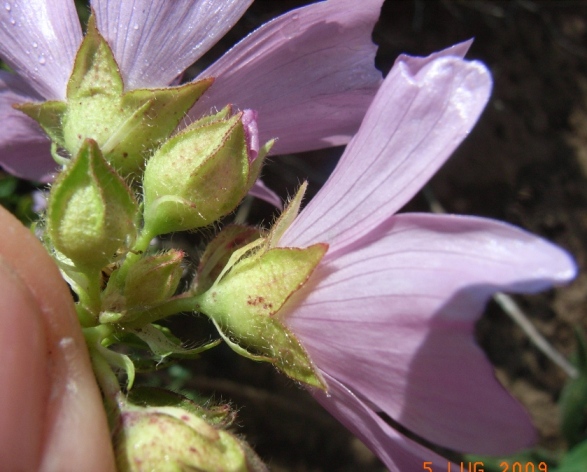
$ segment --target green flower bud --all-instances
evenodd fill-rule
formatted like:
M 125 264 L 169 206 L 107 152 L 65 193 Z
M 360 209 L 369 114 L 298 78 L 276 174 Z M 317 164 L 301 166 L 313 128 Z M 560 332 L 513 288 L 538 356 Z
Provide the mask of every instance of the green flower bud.
M 297 216 L 307 184 L 304 183 L 270 230 L 264 237 L 256 230 L 238 226 L 229 226 L 216 237 L 205 251 L 198 273 L 197 309 L 211 318 L 223 338 L 235 352 L 255 360 L 271 362 L 285 374 L 296 380 L 326 390 L 326 385 L 304 348 L 294 335 L 279 319 L 279 311 L 288 299 L 305 284 L 328 249 L 328 245 L 320 243 L 304 249 L 275 247 L 282 235 Z
M 181 120 L 196 101 L 213 82 L 211 78 L 179 86 L 159 89 L 138 89 L 126 92 L 119 69 L 109 45 L 97 30 L 93 14 L 88 22 L 88 30 L 77 54 L 71 76 L 67 86 L 66 102 L 55 101 L 21 104 L 17 108 L 39 122 L 55 144 L 75 156 L 86 138 L 92 138 L 98 143 L 106 160 L 124 176 L 141 173 L 147 158 L 175 129 Z
M 292 248 L 275 248 L 268 250 L 262 248 L 252 255 L 242 258 L 220 276 L 218 280 L 204 293 L 199 297 L 197 309 L 213 320 L 223 338 L 235 352 L 255 360 L 271 362 L 285 374 L 298 381 L 321 388 L 325 388 L 325 383 L 315 368 L 304 348 L 291 331 L 279 320 L 278 311 L 289 298 L 304 285 L 327 250 L 327 244 L 317 244 L 304 249 Z M 239 252 L 255 251 L 245 246 L 233 254 L 238 260 Z M 259 245 L 259 239 L 248 246 Z
M 84 143 L 72 163 L 59 177 L 53 186 L 48 203 L 47 231 L 54 248 L 82 269 L 98 271 L 128 251 L 137 235 L 136 223 L 138 212 L 138 205 L 128 187 L 121 178 L 104 159 L 96 142 L 88 139 Z
M 254 117 L 250 111 L 242 112 L 228 118 L 226 109 L 218 114 L 195 123 L 187 129 L 168 140 L 148 161 L 143 180 L 145 232 L 152 237 L 175 231 L 189 230 L 209 225 L 233 210 L 246 194 L 257 178 L 262 160 L 268 151 L 269 144 L 259 151 Z
M 156 471 L 165 472 L 178 472 L 186 470 L 240 472 L 265 472 L 267 469 L 245 443 L 231 434 L 208 423 L 203 416 L 194 413 L 193 409 L 189 410 L 173 406 L 143 407 L 126 405 L 121 413 L 119 429 L 115 432 L 114 442 L 118 470 L 122 472 Z
M 160 303 L 173 296 L 179 284 L 182 274 L 181 264 L 184 255 L 182 251 L 172 250 L 164 253 L 146 256 L 130 267 L 123 281 L 119 275 L 119 269 L 113 272 L 103 293 L 103 305 L 107 311 L 121 311 L 138 307 L 146 307 Z
M 182 276 L 182 269 L 181 264 L 184 255 L 183 252 L 176 250 L 171 250 L 165 253 L 146 257 L 142 259 L 129 270 L 124 291 L 127 302 L 127 306 L 133 307 L 142 305 L 143 306 L 155 304 L 163 301 L 174 295 Z

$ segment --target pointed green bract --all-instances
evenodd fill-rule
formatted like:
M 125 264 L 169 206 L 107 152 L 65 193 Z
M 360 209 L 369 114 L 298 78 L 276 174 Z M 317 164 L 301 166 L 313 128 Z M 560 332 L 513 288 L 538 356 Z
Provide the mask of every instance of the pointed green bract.
M 209 399 L 202 398 L 198 403 L 176 392 L 154 387 L 139 386 L 129 391 L 127 397 L 127 401 L 136 406 L 147 407 L 175 407 L 183 409 L 195 415 L 205 419 L 211 424 L 217 427 L 230 427 L 236 418 L 236 412 L 226 404 L 211 405 Z
M 128 250 L 137 235 L 136 223 L 138 212 L 138 205 L 126 184 L 104 159 L 96 143 L 91 140 L 86 140 L 72 163 L 60 176 L 54 185 L 48 203 L 47 232 L 54 247 L 81 268 L 92 270 L 98 270 L 114 261 Z
M 303 182 L 293 199 L 291 200 L 272 227 L 268 237 L 267 238 L 267 246 L 271 248 L 275 247 L 285 232 L 293 222 L 299 213 L 300 207 L 307 188 L 307 182 Z
M 247 188 L 251 189 L 260 176 L 261 171 L 266 157 L 275 143 L 275 138 L 266 143 L 259 149 L 257 157 L 254 161 L 250 163 L 249 175 L 248 179 Z
M 123 176 L 140 175 L 149 156 L 172 134 L 188 111 L 215 79 L 210 78 L 174 87 L 125 91 L 121 74 L 109 45 L 96 28 L 94 16 L 89 19 L 87 32 L 76 56 L 72 73 L 67 86 L 66 102 L 52 101 L 40 103 L 26 103 L 15 107 L 38 122 L 57 146 L 65 150 L 72 156 L 76 156 L 85 139 L 90 138 L 98 143 L 106 160 Z
M 152 324 L 148 324 L 140 328 L 127 330 L 134 334 L 147 344 L 155 356 L 159 357 L 159 360 L 171 355 L 180 355 L 181 357 L 192 358 L 198 357 L 200 353 L 218 345 L 220 340 L 213 341 L 204 345 L 190 349 L 183 347 L 179 341 L 162 327 Z
M 259 230 L 255 228 L 239 225 L 229 225 L 222 230 L 208 245 L 203 255 L 200 260 L 197 277 L 197 293 L 202 293 L 210 288 L 216 279 L 217 280 L 233 253 L 237 250 L 260 238 L 261 234 Z
M 234 210 L 250 188 L 250 166 L 241 113 L 226 119 L 205 119 L 204 124 L 198 123 L 167 141 L 151 158 L 146 167 L 143 181 L 145 216 L 145 231 L 154 237 L 158 235 L 175 231 L 190 230 L 208 225 Z
M 292 248 L 276 248 L 266 251 L 262 250 L 236 263 L 206 292 L 199 299 L 199 310 L 214 320 L 225 339 L 233 349 L 243 355 L 257 359 L 271 362 L 290 377 L 310 385 L 325 389 L 325 384 L 315 369 L 303 347 L 295 337 L 274 315 L 292 295 L 304 285 L 326 252 L 327 244 L 317 244 L 304 249 Z
M 16 105 L 14 107 L 36 121 L 37 121 L 53 142 L 62 147 L 64 146 L 64 141 L 62 125 L 63 118 L 67 110 L 67 103 L 59 101 L 46 101 L 44 102 L 33 102 Z
M 123 91 L 123 83 L 121 75 L 113 54 L 108 44 L 97 29 L 93 14 L 88 21 L 87 32 L 76 55 L 72 74 L 67 85 L 67 93 L 68 100 L 79 100 L 96 95 L 116 97 L 121 95 Z
M 134 90 L 125 94 L 122 98 L 121 109 L 128 113 L 104 143 L 104 152 L 107 159 L 117 167 L 123 175 L 140 172 L 151 153 L 171 135 L 187 112 L 208 87 L 212 84 L 213 79 L 205 79 L 180 86 L 160 89 L 144 89 Z

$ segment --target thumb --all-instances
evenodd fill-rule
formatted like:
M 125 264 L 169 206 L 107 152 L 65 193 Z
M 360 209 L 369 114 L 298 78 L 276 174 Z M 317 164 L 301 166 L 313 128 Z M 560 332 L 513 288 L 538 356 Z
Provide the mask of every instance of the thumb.
M 79 470 L 100 472 L 114 470 L 114 463 L 110 437 L 100 393 L 93 375 L 86 347 L 69 290 L 52 259 L 34 235 L 9 213 L 0 206 L 0 227 L 4 228 L 0 248 L 0 297 L 3 301 L 0 307 L 0 355 L 13 360 L 13 366 L 1 366 L 0 374 L 4 373 L 0 389 L 0 463 L 16 465 L 6 470 L 74 471 Z M 13 429 L 21 434 L 19 442 L 16 436 L 7 443 L 1 440 L 10 435 Z M 23 456 L 15 451 L 25 449 L 29 452 Z M 11 457 L 15 462 L 4 462 L 5 457 Z

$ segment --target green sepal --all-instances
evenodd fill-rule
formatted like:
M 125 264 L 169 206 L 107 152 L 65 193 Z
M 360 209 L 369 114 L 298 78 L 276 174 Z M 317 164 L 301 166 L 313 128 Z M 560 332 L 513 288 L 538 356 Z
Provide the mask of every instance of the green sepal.
M 148 345 L 134 334 L 126 331 L 117 330 L 109 337 L 105 341 L 105 345 L 112 346 L 113 344 L 124 346 L 123 348 L 132 362 L 137 373 L 150 373 L 163 370 L 175 364 L 178 361 L 169 356 L 163 359 L 153 356 Z
M 134 383 L 136 372 L 134 364 L 128 355 L 115 352 L 108 349 L 100 345 L 95 346 L 95 348 L 104 359 L 111 366 L 125 371 L 127 378 L 127 389 L 131 390 Z
M 230 346 L 238 353 L 257 360 L 265 360 L 272 363 L 290 377 L 310 385 L 325 389 L 325 384 L 316 370 L 303 347 L 291 332 L 274 316 L 287 300 L 304 285 L 328 249 L 327 244 L 319 243 L 304 249 L 294 248 L 276 248 L 265 251 L 261 250 L 243 259 L 238 252 L 250 250 L 247 246 L 234 253 L 227 267 L 212 287 L 198 298 L 198 309 L 213 320 Z
M 236 412 L 230 408 L 228 404 L 220 405 L 210 405 L 208 400 L 200 404 L 178 393 L 161 388 L 140 386 L 133 389 L 127 397 L 127 400 L 134 405 L 145 407 L 166 407 L 168 406 L 180 408 L 207 420 L 212 425 L 225 428 L 231 426 L 236 418 Z
M 48 202 L 47 221 L 47 232 L 55 249 L 72 261 L 75 266 L 82 271 L 91 270 L 100 270 L 127 252 L 137 235 L 138 205 L 127 185 L 108 163 L 104 159 L 95 141 L 87 139 L 72 163 L 61 174 L 53 186 Z
M 201 257 L 197 273 L 195 292 L 197 294 L 202 293 L 209 289 L 218 278 L 234 252 L 239 249 L 247 245 L 261 237 L 261 232 L 256 228 L 239 225 L 229 225 L 222 229 L 208 245 L 204 253 Z
M 255 160 L 251 163 L 249 172 L 249 176 L 247 186 L 248 189 L 252 188 L 255 183 L 260 176 L 261 171 L 266 157 L 275 143 L 275 138 L 266 143 L 259 149 L 258 154 Z
M 327 385 L 311 361 L 307 353 L 294 334 L 275 318 L 261 317 L 255 317 L 244 336 L 237 337 L 231 329 L 215 322 L 216 327 L 224 340 L 236 353 L 255 361 L 262 361 L 271 363 L 278 369 L 290 378 L 303 383 L 327 391 Z
M 99 32 L 96 25 L 95 16 L 91 15 L 88 22 L 86 34 L 77 52 L 71 76 L 68 82 L 66 94 L 69 100 L 78 100 L 98 95 L 116 97 L 122 94 L 124 88 L 122 78 L 111 48 Z
M 132 329 L 127 329 L 148 345 L 153 354 L 161 360 L 171 355 L 175 357 L 192 358 L 198 357 L 201 353 L 218 345 L 221 340 L 216 340 L 195 348 L 188 349 L 181 346 L 181 342 L 174 336 L 170 332 L 167 328 L 152 324 L 148 324 L 140 328 Z
M 227 105 L 218 112 L 214 114 L 206 115 L 202 117 L 190 124 L 182 130 L 183 133 L 187 133 L 192 131 L 198 128 L 201 128 L 209 124 L 228 120 L 232 114 L 232 105 Z
M 143 180 L 144 193 L 145 223 L 145 232 L 154 236 L 176 231 L 189 230 L 209 225 L 233 210 L 249 190 L 249 161 L 243 126 L 241 121 L 242 113 L 225 120 L 214 121 L 178 134 L 167 141 L 148 161 Z
M 303 198 L 307 189 L 307 181 L 304 181 L 293 198 L 289 202 L 272 227 L 267 238 L 267 247 L 272 248 L 276 246 L 283 235 L 296 218 L 299 212 Z
M 147 158 L 176 128 L 189 109 L 212 83 L 214 79 L 209 78 L 175 87 L 152 89 L 138 89 L 125 92 L 122 76 L 109 45 L 96 28 L 93 14 L 88 24 L 88 31 L 78 51 L 71 76 L 67 86 L 67 110 L 60 115 L 59 126 L 63 128 L 56 133 L 63 138 L 58 143 L 75 156 L 82 141 L 88 137 L 97 141 L 102 149 L 105 158 L 124 176 L 141 173 Z
M 39 123 L 42 128 L 49 137 L 54 142 L 59 146 L 64 146 L 64 139 L 62 125 L 67 108 L 67 103 L 60 101 L 47 101 L 39 103 L 32 102 L 12 105 L 14 108 L 24 113 L 31 118 Z
M 105 156 L 111 162 L 125 175 L 142 170 L 146 161 L 153 151 L 161 145 L 172 133 L 177 127 L 187 112 L 214 81 L 211 77 L 179 86 L 159 89 L 137 89 L 124 94 L 122 98 L 122 110 L 136 110 L 126 118 L 104 144 Z

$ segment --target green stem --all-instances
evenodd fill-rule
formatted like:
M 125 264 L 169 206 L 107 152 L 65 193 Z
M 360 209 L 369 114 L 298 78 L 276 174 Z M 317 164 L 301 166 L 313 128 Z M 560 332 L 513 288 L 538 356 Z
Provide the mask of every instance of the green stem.
M 90 357 L 95 375 L 103 395 L 107 416 L 111 429 L 115 427 L 117 423 L 120 411 L 120 406 L 119 401 L 122 396 L 121 387 L 115 374 L 109 364 L 100 351 L 101 341 L 112 333 L 112 328 L 102 325 L 91 328 L 87 328 L 83 330 L 84 335 L 89 349 Z
M 127 255 L 121 266 L 118 270 L 120 280 L 125 280 L 127 276 L 128 271 L 135 263 L 139 261 L 143 254 L 148 248 L 151 241 L 156 235 L 144 229 L 143 230 L 136 241 L 131 251 Z
M 100 287 L 101 275 L 101 271 L 95 272 L 84 272 L 83 274 L 86 280 L 86 286 L 77 293 L 80 303 L 86 311 L 93 315 L 96 320 L 101 308 L 101 297 L 100 299 L 101 291 Z
M 199 302 L 201 295 L 194 296 L 187 294 L 181 294 L 155 307 L 137 312 L 135 316 L 130 311 L 129 316 L 130 320 L 123 323 L 124 327 L 132 329 L 141 327 L 147 324 L 181 312 L 194 312 L 199 311 Z
M 119 402 L 122 392 L 116 376 L 108 363 L 100 353 L 95 349 L 90 349 L 90 356 L 95 376 L 102 392 L 109 425 L 112 430 L 116 425 L 119 415 Z
M 148 228 L 143 228 L 143 230 L 133 246 L 133 252 L 138 253 L 137 255 L 139 255 L 146 251 L 151 241 L 156 235 L 151 232 L 146 229 Z
M 96 326 L 98 322 L 97 318 L 84 306 L 80 303 L 75 305 L 75 306 L 79 322 L 82 328 L 90 328 Z

